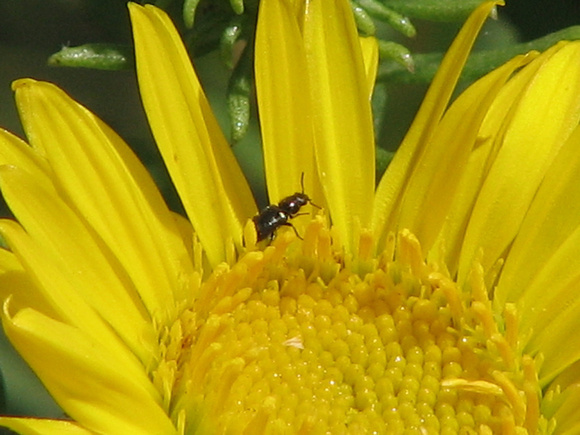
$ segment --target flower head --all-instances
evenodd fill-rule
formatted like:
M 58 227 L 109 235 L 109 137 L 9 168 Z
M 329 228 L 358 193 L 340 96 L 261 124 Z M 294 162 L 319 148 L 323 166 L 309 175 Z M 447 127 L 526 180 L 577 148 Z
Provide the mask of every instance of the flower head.
M 247 184 L 215 120 L 175 29 L 165 14 L 154 7 L 130 4 L 141 96 L 155 137 L 189 219 L 170 213 L 146 171 L 116 133 L 55 86 L 27 79 L 13 85 L 30 146 L 4 130 L 0 135 L 0 186 L 18 222 L 2 220 L 0 230 L 11 249 L 1 251 L 3 324 L 10 339 L 72 420 L 68 421 L 1 417 L 0 423 L 23 433 L 398 433 L 405 430 L 430 433 L 481 432 L 563 432 L 576 428 L 580 352 L 573 335 L 579 318 L 577 251 L 580 155 L 580 43 L 562 43 L 545 52 L 519 56 L 475 83 L 447 107 L 465 58 L 479 30 L 495 3 L 486 1 L 471 16 L 450 49 L 398 154 L 375 190 L 372 123 L 369 102 L 378 58 L 374 39 L 358 39 L 347 0 L 300 2 L 262 0 L 256 41 L 256 77 L 268 191 L 273 205 L 295 192 L 305 192 L 322 210 L 304 204 L 302 216 L 286 216 L 295 228 L 277 227 L 275 239 L 257 242 L 253 218 L 258 212 Z

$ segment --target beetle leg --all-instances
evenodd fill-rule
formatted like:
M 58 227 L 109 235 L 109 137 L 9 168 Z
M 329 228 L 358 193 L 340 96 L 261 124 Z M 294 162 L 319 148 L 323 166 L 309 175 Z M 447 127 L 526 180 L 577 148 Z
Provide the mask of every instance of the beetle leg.
M 300 235 L 293 224 L 289 222 L 287 222 L 283 224 L 282 225 L 291 227 L 294 231 L 296 235 L 300 240 L 304 240 Z

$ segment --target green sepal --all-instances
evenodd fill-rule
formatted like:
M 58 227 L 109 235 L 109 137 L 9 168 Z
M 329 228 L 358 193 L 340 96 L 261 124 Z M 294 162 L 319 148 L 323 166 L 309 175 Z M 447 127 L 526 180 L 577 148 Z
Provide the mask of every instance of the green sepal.
M 250 119 L 253 76 L 252 59 L 254 51 L 247 46 L 234 69 L 230 78 L 228 86 L 227 102 L 230 119 L 232 144 L 234 144 L 244 137 L 248 128 Z
M 376 27 L 373 20 L 364 8 L 354 1 L 351 1 L 351 6 L 359 33 L 365 36 L 373 36 L 376 31 Z
M 450 22 L 463 21 L 483 0 L 388 0 L 380 0 L 384 6 L 405 16 L 433 21 Z
M 78 67 L 105 70 L 122 70 L 134 68 L 134 58 L 132 50 L 129 46 L 113 44 L 93 43 L 72 47 L 63 47 L 59 52 L 55 53 L 49 57 L 47 63 L 51 66 L 55 66 Z
M 371 16 L 378 20 L 388 23 L 392 28 L 408 37 L 414 37 L 416 34 L 416 29 L 407 17 L 391 9 L 384 6 L 383 4 L 376 0 L 358 0 L 358 4 Z
M 471 81 L 480 77 L 519 54 L 523 54 L 532 50 L 543 51 L 561 40 L 580 40 L 580 26 L 573 26 L 525 43 L 513 44 L 502 49 L 481 51 L 473 53 L 469 58 L 463 70 L 461 79 Z M 412 84 L 423 84 L 431 82 L 443 57 L 443 53 L 432 53 L 428 54 L 414 54 L 415 73 L 411 73 L 397 62 L 385 62 L 380 66 L 377 80 L 383 81 Z

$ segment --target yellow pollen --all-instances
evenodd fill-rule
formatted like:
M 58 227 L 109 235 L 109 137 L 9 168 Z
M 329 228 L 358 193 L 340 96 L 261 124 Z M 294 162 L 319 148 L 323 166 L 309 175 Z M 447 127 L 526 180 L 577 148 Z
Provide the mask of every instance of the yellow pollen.
M 386 250 L 374 257 L 373 238 L 362 230 L 356 259 L 346 254 L 319 216 L 304 230 L 304 240 L 297 239 L 292 231 L 280 231 L 276 239 L 261 251 L 254 245 L 231 266 L 222 265 L 205 279 L 192 306 L 185 309 L 169 331 L 160 331 L 160 361 L 151 374 L 169 413 L 182 433 L 272 433 L 354 434 L 369 433 L 509 433 L 532 432 L 548 425 L 540 411 L 541 390 L 538 384 L 536 361 L 517 349 L 517 310 L 510 304 L 500 313 L 493 311 L 480 266 L 477 261 L 463 289 L 445 271 L 445 265 L 426 264 L 419 242 L 408 230 L 388 238 Z

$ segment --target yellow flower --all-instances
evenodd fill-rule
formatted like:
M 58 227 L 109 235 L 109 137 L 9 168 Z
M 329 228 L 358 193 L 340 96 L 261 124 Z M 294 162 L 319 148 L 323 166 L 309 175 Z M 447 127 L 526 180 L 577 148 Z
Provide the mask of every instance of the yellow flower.
M 485 2 L 472 14 L 450 49 L 407 136 L 376 190 L 374 182 L 373 135 L 369 100 L 378 59 L 374 39 L 358 39 L 347 0 L 311 1 L 261 0 L 256 43 L 256 78 L 268 189 L 272 204 L 303 189 L 323 210 L 306 205 L 289 221 L 296 229 L 280 227 L 276 239 L 257 242 L 252 217 L 258 212 L 247 184 L 211 112 L 179 37 L 166 15 L 155 7 L 130 4 L 141 93 L 153 133 L 190 220 L 171 214 L 144 168 L 116 133 L 54 86 L 28 79 L 15 82 L 16 99 L 30 146 L 4 130 L 0 135 L 0 187 L 18 221 L 0 220 L 0 230 L 11 248 L 0 252 L 3 323 L 6 333 L 69 417 L 67 421 L 1 417 L 0 424 L 26 434 L 365 433 L 562 433 L 579 431 L 580 415 L 579 277 L 580 235 L 580 43 L 562 43 L 541 54 L 519 56 L 473 84 L 448 107 L 449 100 L 470 47 L 495 2 Z

